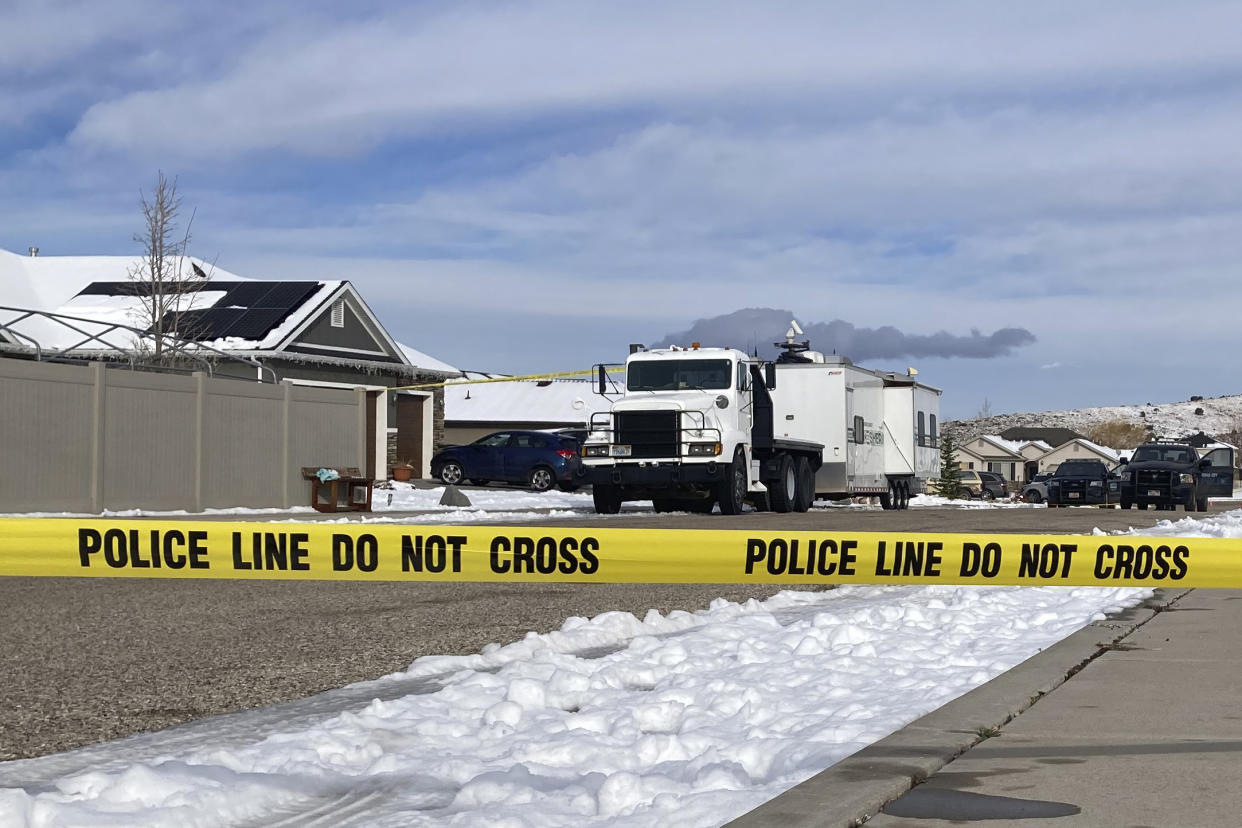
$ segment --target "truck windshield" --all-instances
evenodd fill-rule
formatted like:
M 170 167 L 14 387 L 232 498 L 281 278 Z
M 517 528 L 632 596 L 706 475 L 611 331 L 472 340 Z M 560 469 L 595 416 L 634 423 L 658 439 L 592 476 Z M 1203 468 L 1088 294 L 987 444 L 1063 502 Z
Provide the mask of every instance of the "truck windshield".
M 1054 472 L 1054 476 L 1059 478 L 1066 477 L 1103 477 L 1107 473 L 1104 464 L 1099 462 L 1082 461 L 1072 462 L 1061 463 Z
M 1193 449 L 1180 447 L 1141 446 L 1135 451 L 1131 462 L 1160 461 L 1184 465 L 1188 465 L 1196 462 L 1197 456 Z
M 639 361 L 630 362 L 627 371 L 627 388 L 631 391 L 657 391 L 703 389 L 729 389 L 733 374 L 731 361 L 726 359 L 686 359 L 682 360 Z

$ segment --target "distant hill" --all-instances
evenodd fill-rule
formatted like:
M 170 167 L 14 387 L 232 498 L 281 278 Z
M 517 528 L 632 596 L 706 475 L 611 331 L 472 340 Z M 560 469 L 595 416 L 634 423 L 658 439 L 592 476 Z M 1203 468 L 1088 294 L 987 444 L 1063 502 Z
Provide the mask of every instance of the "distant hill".
M 1238 436 L 1242 435 L 1242 394 L 1168 403 L 1149 403 L 1138 405 L 1094 407 L 1070 410 L 1004 414 L 945 422 L 940 431 L 958 442 L 980 434 L 998 434 L 1009 427 L 1065 427 L 1086 435 L 1096 426 L 1109 422 L 1122 421 L 1147 428 L 1157 437 L 1182 437 L 1200 432 L 1238 444 Z

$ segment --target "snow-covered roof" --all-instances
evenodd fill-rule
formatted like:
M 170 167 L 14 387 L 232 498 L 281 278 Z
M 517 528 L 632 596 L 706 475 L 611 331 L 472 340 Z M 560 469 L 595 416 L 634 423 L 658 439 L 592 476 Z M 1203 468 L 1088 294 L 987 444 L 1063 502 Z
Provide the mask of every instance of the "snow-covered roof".
M 1031 441 L 1023 441 L 1007 440 L 995 435 L 979 435 L 978 439 L 985 441 L 1001 451 L 1010 454 L 1019 455 L 1022 447 Z
M 450 422 L 471 423 L 535 423 L 564 424 L 587 423 L 592 412 L 609 410 L 608 400 L 594 393 L 592 380 L 566 378 L 543 380 L 519 380 L 495 382 L 450 382 L 445 385 L 445 419 Z M 463 380 L 504 379 L 504 375 L 466 372 Z
M 42 311 L 90 321 L 63 323 L 33 316 L 10 324 L 12 331 L 23 336 L 8 336 L 22 346 L 36 343 L 43 349 L 90 351 L 129 350 L 136 346 L 131 331 L 106 332 L 108 325 L 121 324 L 145 330 L 151 324 L 139 294 L 141 285 L 129 277 L 144 265 L 140 256 L 22 256 L 0 249 L 0 305 Z M 199 270 L 209 278 L 201 290 L 186 296 L 178 312 L 190 315 L 177 317 L 196 329 L 192 338 L 216 350 L 262 354 L 281 351 L 338 296 L 351 295 L 362 314 L 374 324 L 376 334 L 413 366 L 438 373 L 457 374 L 457 369 L 424 353 L 392 341 L 352 285 L 344 280 L 300 281 L 261 281 L 239 276 L 192 257 L 180 257 L 172 265 L 182 273 Z M 20 318 L 15 312 L 0 311 L 0 324 Z
M 457 368 L 402 343 L 398 342 L 397 345 L 410 364 L 416 367 L 438 372 L 456 374 L 462 373 Z

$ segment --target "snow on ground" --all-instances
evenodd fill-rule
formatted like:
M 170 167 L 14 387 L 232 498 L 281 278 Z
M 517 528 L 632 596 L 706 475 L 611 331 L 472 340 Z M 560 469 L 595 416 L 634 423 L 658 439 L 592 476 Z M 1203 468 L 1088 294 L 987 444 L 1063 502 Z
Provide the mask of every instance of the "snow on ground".
M 283 707 L 275 718 L 270 708 L 196 723 L 193 740 L 147 740 L 168 750 L 117 750 L 114 759 L 79 764 L 74 771 L 73 755 L 0 764 L 0 828 L 97 825 L 174 826 L 309 824 L 387 826 L 709 826 L 723 823 L 1008 669 L 1088 623 L 1149 596 L 1150 589 L 1038 587 L 846 587 L 823 592 L 783 592 L 766 601 L 736 604 L 720 600 L 703 612 L 648 613 L 644 618 L 617 612 L 567 620 L 560 631 L 486 648 L 479 655 L 421 657 L 407 671 L 339 691 L 346 701 L 324 713 L 317 697 Z M 1143 534 L 1242 537 L 1242 511 L 1212 517 L 1163 522 Z

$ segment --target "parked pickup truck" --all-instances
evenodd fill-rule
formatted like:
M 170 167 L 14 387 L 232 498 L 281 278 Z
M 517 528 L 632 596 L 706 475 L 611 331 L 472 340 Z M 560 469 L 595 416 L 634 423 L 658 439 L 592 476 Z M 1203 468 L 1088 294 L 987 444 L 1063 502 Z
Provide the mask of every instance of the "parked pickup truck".
M 1193 445 L 1179 441 L 1158 440 L 1138 447 L 1122 470 L 1120 477 L 1120 506 L 1128 510 L 1133 504 L 1142 510 L 1153 504 L 1158 509 L 1172 510 L 1181 504 L 1187 512 L 1206 511 L 1209 497 L 1218 496 L 1228 497 L 1232 492 L 1233 470 L 1233 448 L 1225 446 L 1214 448 L 1201 458 Z
M 1048 508 L 1079 505 L 1108 505 L 1118 501 L 1117 483 L 1111 479 L 1106 464 L 1100 460 L 1083 459 L 1063 461 L 1055 470 L 1051 478 L 1046 480 Z

